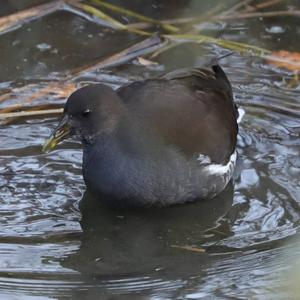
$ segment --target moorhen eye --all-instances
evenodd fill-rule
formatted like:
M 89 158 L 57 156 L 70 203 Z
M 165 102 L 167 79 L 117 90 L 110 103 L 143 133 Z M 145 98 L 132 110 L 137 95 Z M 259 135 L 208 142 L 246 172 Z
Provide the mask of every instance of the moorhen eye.
M 86 116 L 85 117 L 89 115 L 91 111 L 89 111 L 91 110 L 87 108 L 82 111 L 82 116 Z

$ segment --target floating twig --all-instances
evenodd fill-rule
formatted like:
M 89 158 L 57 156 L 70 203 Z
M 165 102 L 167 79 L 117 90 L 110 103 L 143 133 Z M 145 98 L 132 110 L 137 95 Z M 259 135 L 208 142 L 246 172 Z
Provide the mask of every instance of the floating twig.
M 204 248 L 200 248 L 198 247 L 186 245 L 182 246 L 178 245 L 171 245 L 172 248 L 176 248 L 190 251 L 200 253 L 204 253 L 207 251 Z
M 90 5 L 79 3 L 73 3 L 72 6 L 74 6 L 84 11 L 93 15 L 94 16 L 107 22 L 112 28 L 121 30 L 125 30 L 141 35 L 153 35 L 153 33 L 151 33 L 144 31 L 128 27 L 107 14 L 106 14 L 98 8 L 96 8 Z
M 239 1 L 232 7 L 222 14 L 223 15 L 227 15 L 237 11 L 241 8 L 243 7 L 247 7 L 252 1 L 253 3 L 253 0 L 242 0 L 244 1 Z
M 177 42 L 173 42 L 175 41 L 167 43 L 164 46 L 160 48 L 156 51 L 150 56 L 150 59 L 154 59 L 155 58 L 164 52 L 169 50 L 178 46 L 180 44 Z
M 283 2 L 288 1 L 286 0 L 267 0 L 267 1 L 253 5 L 250 6 L 245 10 L 242 12 L 249 12 L 262 9 L 268 8 L 275 5 L 280 3 Z
M 179 31 L 180 30 L 176 27 L 172 25 L 168 24 L 164 24 L 159 21 L 154 19 L 140 14 L 116 5 L 110 4 L 112 3 L 105 2 L 101 0 L 90 0 L 90 2 L 95 3 L 93 4 L 99 5 L 108 9 L 114 12 L 125 14 L 129 16 L 131 16 L 141 21 L 152 24 L 161 26 L 163 28 L 167 31 L 171 33 L 175 33 Z
M 282 11 L 263 12 L 247 13 L 243 13 L 227 15 L 217 15 L 213 16 L 208 20 L 230 20 L 248 18 L 254 18 L 261 17 L 265 18 L 281 16 L 300 16 L 300 10 L 286 10 Z M 183 24 L 187 23 L 194 24 L 200 19 L 193 17 L 188 17 L 186 18 L 165 19 L 160 22 L 163 24 L 167 23 L 172 24 Z M 145 23 L 134 23 L 126 26 L 129 28 L 131 27 L 136 28 L 145 28 L 149 27 L 149 24 Z
M 110 24 L 112 28 L 118 29 L 122 29 L 122 30 L 126 29 L 126 25 L 125 25 L 106 14 L 99 9 L 89 5 L 80 3 L 72 3 L 71 5 L 76 7 L 97 17 L 105 21 L 109 24 Z
M 76 85 L 73 83 L 67 82 L 69 83 L 63 82 L 59 83 L 55 82 L 52 82 L 45 87 L 39 88 L 36 92 L 31 94 L 30 96 L 23 99 L 22 103 L 18 103 L 0 110 L 0 113 L 6 113 L 18 110 L 23 109 L 25 105 L 31 104 L 32 102 L 45 96 L 51 94 L 55 97 L 63 98 L 68 96 L 72 92 L 76 89 Z M 0 100 L 4 101 L 14 96 L 12 95 L 20 94 L 24 95 L 28 89 L 30 91 L 33 87 L 33 85 L 28 85 L 21 88 L 14 89 L 13 91 L 6 94 L 2 95 Z
M 63 110 L 62 108 L 58 109 L 54 109 L 40 110 L 25 111 L 6 113 L 0 113 L 0 119 L 15 118 L 21 117 L 36 116 L 43 115 L 56 114 L 60 114 L 64 111 Z
M 169 24 L 182 24 L 191 26 L 192 25 L 196 23 L 200 24 L 201 23 L 207 22 L 212 19 L 213 15 L 214 16 L 223 9 L 224 9 L 224 3 L 220 3 L 204 14 L 196 18 L 195 17 L 191 17 L 174 19 L 167 19 L 160 21 L 161 26 Z M 128 24 L 126 28 L 137 29 L 144 29 L 148 28 L 153 24 L 146 22 L 139 22 L 137 23 Z M 187 30 L 181 29 L 181 32 L 185 32 Z M 189 33 L 193 33 L 193 30 L 189 30 Z
M 197 34 L 183 34 L 179 35 L 165 35 L 165 38 L 166 37 L 173 41 L 197 42 L 200 43 L 210 43 L 222 46 L 222 47 L 242 53 L 249 53 L 253 55 L 255 55 L 259 57 L 264 57 L 271 54 L 271 51 L 258 47 L 238 42 L 228 40 L 220 39 L 208 36 Z
M 77 77 L 83 73 L 90 72 L 110 67 L 114 67 L 129 61 L 133 59 L 153 52 L 157 50 L 166 45 L 168 42 L 167 40 L 162 38 L 157 35 L 155 35 L 142 41 L 111 56 L 103 60 L 98 63 L 91 66 L 86 67 L 77 69 L 73 74 L 72 77 Z
M 14 28 L 30 21 L 36 18 L 37 18 L 50 14 L 59 9 L 63 9 L 64 2 L 60 0 L 56 0 L 58 1 L 55 1 L 40 5 L 29 8 L 12 14 L 7 16 L 0 17 L 0 33 L 10 30 Z
M 283 11 L 278 11 L 264 12 L 244 13 L 237 14 L 231 15 L 222 15 L 216 16 L 211 19 L 215 20 L 228 20 L 243 19 L 247 18 L 268 17 L 289 16 L 300 16 L 300 10 L 285 10 Z

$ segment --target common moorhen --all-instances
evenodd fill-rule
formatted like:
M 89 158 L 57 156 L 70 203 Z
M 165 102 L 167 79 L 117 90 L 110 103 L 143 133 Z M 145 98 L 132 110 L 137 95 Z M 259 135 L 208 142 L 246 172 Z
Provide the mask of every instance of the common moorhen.
M 137 81 L 122 87 L 115 91 L 104 84 L 88 85 L 77 90 L 69 97 L 65 105 L 62 119 L 44 146 L 45 151 L 52 149 L 63 139 L 70 135 L 75 135 L 81 139 L 83 147 L 83 174 L 86 185 L 95 195 L 114 207 L 139 206 L 166 206 L 201 199 L 212 198 L 223 190 L 232 177 L 237 155 L 235 150 L 238 130 L 237 119 L 238 113 L 233 100 L 232 89 L 229 80 L 220 66 L 215 65 L 210 69 L 198 68 L 177 70 L 158 78 Z

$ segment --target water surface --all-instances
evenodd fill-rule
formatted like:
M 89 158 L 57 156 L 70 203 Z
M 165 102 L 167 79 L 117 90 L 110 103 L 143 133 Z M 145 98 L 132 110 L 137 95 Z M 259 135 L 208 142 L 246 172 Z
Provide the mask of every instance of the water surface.
M 41 146 L 57 122 L 57 116 L 15 120 L 0 127 L 1 148 L 0 153 L 0 294 L 3 299 L 241 299 L 286 299 L 288 278 L 282 276 L 299 254 L 299 247 L 289 251 L 289 241 L 297 236 L 300 217 L 300 97 L 299 86 L 290 87 L 286 82 L 293 78 L 293 74 L 270 66 L 260 59 L 233 54 L 222 60 L 222 64 L 232 83 L 237 103 L 246 113 L 240 128 L 238 143 L 239 161 L 233 181 L 223 193 L 213 200 L 175 207 L 138 212 L 112 211 L 104 207 L 87 192 L 81 174 L 81 151 L 78 142 L 69 140 L 49 154 L 41 153 Z M 133 34 L 114 32 L 67 12 L 59 12 L 24 25 L 20 28 L 0 36 L 1 94 L 13 88 L 31 83 L 43 86 L 50 80 L 61 80 L 69 70 L 90 63 L 135 43 L 139 38 Z M 228 23 L 218 22 L 206 26 L 206 34 L 256 44 L 271 49 L 283 49 L 293 51 L 298 50 L 300 27 L 295 18 L 242 20 Z M 116 88 L 134 77 L 150 77 L 167 70 L 202 64 L 211 58 L 225 54 L 228 50 L 213 46 L 188 43 L 169 50 L 156 59 L 161 65 L 153 69 L 130 64 L 109 70 L 87 74 L 77 79 L 78 84 L 86 82 L 104 82 Z M 147 13 L 157 17 L 168 17 L 166 9 L 155 2 Z M 190 13 L 193 2 L 185 2 L 170 12 L 172 18 L 181 12 Z M 2 103 L 2 107 L 18 103 L 23 98 L 19 96 Z M 202 253 L 179 248 L 187 245 L 206 250 Z M 47 95 L 44 102 L 61 104 L 63 99 L 58 101 Z M 21 8 L 6 5 L 7 13 Z

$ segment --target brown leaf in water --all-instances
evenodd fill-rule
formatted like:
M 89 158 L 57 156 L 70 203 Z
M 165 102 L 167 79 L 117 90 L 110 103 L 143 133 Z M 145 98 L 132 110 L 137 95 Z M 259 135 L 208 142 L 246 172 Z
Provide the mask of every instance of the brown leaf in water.
M 281 51 L 272 52 L 272 55 L 268 56 L 267 58 L 267 62 L 280 68 L 284 68 L 291 71 L 298 72 L 300 71 L 300 52 L 291 52 L 284 50 L 279 50 Z

